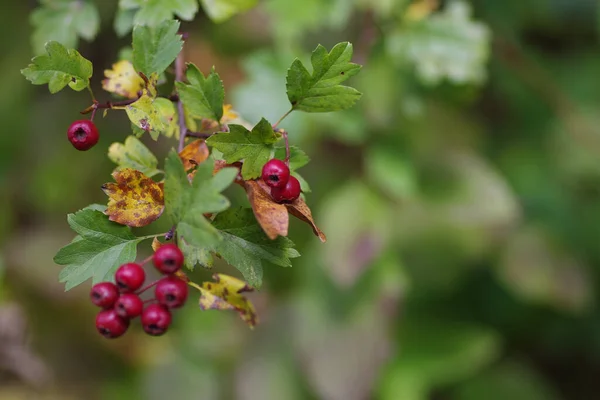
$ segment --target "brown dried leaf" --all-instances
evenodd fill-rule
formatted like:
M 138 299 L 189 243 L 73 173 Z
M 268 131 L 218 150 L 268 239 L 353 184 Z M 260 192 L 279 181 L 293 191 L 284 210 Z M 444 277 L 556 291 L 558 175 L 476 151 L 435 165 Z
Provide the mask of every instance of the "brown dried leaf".
M 107 183 L 102 186 L 102 189 L 109 197 L 108 207 L 105 213 L 109 215 L 109 220 L 125 225 L 133 227 L 141 227 L 149 224 L 160 217 L 164 209 L 164 197 L 162 184 L 157 183 L 139 171 L 130 168 L 126 168 L 121 170 L 115 171 L 112 175 L 117 183 Z
M 198 139 L 188 144 L 179 154 L 184 166 L 184 169 L 187 171 L 201 163 L 205 161 L 209 156 L 209 150 L 204 140 Z
M 155 252 L 164 244 L 160 242 L 157 237 L 155 237 L 152 242 L 152 245 L 151 245 L 154 252 Z
M 269 187 L 261 180 L 248 180 L 243 183 L 245 188 L 255 216 L 260 225 L 268 237 L 273 240 L 280 236 L 287 236 L 288 232 L 289 218 L 288 212 L 285 205 L 274 202 L 269 193 Z
M 310 209 L 301 196 L 291 204 L 284 204 L 290 214 L 311 225 L 314 233 L 323 243 L 327 240 L 326 236 L 318 227 L 315 223 Z

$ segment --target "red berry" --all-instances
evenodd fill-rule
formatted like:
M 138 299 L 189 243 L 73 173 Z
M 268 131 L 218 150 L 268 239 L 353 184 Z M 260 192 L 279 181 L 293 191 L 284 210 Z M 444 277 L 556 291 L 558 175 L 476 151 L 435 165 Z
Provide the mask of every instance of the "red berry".
M 184 258 L 183 254 L 179 248 L 174 244 L 165 244 L 160 247 L 153 255 L 153 262 L 157 269 L 161 272 L 165 274 L 171 274 L 175 272 L 180 269 L 183 264 Z
M 292 202 L 298 198 L 300 194 L 301 190 L 300 184 L 298 180 L 291 175 L 285 187 L 281 189 L 277 188 L 271 188 L 271 196 L 274 201 L 278 203 L 287 202 Z
M 289 168 L 283 161 L 276 159 L 271 159 L 263 166 L 261 178 L 269 186 L 273 188 L 284 188 L 288 181 L 290 177 L 290 172 Z
M 106 308 L 111 308 L 119 296 L 118 289 L 116 285 L 110 282 L 102 282 L 93 286 L 90 293 L 90 296 L 92 303 L 99 307 Z
M 155 297 L 158 302 L 159 303 L 169 308 L 177 308 L 183 306 L 188 296 L 188 288 L 186 283 L 182 280 L 174 276 L 169 276 L 160 280 L 156 286 L 155 291 Z
M 170 325 L 172 320 L 171 314 L 165 306 L 158 304 L 151 304 L 143 310 L 141 317 L 141 321 L 144 331 L 148 334 L 154 336 L 159 336 L 165 333 Z
M 128 328 L 129 324 L 129 320 L 120 317 L 115 310 L 111 309 L 112 310 L 105 310 L 101 311 L 97 314 L 96 321 L 96 328 L 101 335 L 107 338 L 116 338 L 123 335 Z
M 77 120 L 70 125 L 67 134 L 68 138 L 72 145 L 78 150 L 85 151 L 93 147 L 99 141 L 99 133 L 94 123 L 89 120 Z
M 120 266 L 117 270 L 115 274 L 115 280 L 118 287 L 121 292 L 132 292 L 140 288 L 144 282 L 145 278 L 145 272 L 143 268 L 138 264 L 134 263 L 127 263 Z
M 118 315 L 123 318 L 130 319 L 134 318 L 138 316 L 142 313 L 143 307 L 143 302 L 138 295 L 131 293 L 123 293 L 117 300 L 115 304 L 114 308 Z

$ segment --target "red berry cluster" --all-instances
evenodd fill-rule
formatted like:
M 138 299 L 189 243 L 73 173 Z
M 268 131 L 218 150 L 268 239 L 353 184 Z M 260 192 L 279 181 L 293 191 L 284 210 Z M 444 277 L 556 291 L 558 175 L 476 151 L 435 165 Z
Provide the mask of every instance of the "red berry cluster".
M 99 140 L 99 133 L 94 123 L 89 120 L 77 120 L 70 125 L 67 132 L 68 139 L 77 150 L 84 151 L 88 150 L 94 146 Z
M 299 181 L 294 177 L 290 175 L 289 167 L 283 161 L 276 159 L 270 159 L 263 167 L 261 176 L 263 180 L 271 189 L 271 196 L 274 201 L 278 203 L 292 202 L 299 197 L 301 190 Z
M 115 273 L 115 283 L 109 282 L 99 283 L 93 286 L 90 295 L 92 303 L 103 309 L 96 317 L 96 327 L 99 333 L 107 338 L 116 338 L 122 335 L 127 331 L 131 319 L 141 316 L 141 322 L 144 330 L 148 335 L 159 336 L 166 332 L 172 321 L 171 309 L 183 306 L 188 296 L 188 288 L 186 282 L 174 275 L 183 265 L 184 257 L 180 249 L 174 244 L 166 244 L 157 249 L 152 258 L 154 266 L 166 276 L 140 290 L 145 280 L 145 272 L 142 266 L 136 263 L 127 263 L 120 266 Z M 154 286 L 154 298 L 144 302 L 140 297 L 141 293 Z M 149 304 L 144 308 L 145 303 Z

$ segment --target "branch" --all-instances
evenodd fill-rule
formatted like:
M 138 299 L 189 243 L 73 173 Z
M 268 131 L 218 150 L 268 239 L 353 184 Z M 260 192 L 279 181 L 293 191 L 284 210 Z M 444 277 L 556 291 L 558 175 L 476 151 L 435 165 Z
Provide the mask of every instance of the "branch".
M 184 149 L 186 135 L 188 134 L 188 131 L 185 119 L 185 115 L 182 101 L 179 98 L 177 101 L 178 119 L 180 134 L 178 152 L 180 152 Z M 175 62 L 175 78 L 176 82 L 182 82 L 183 78 L 185 65 L 183 49 L 178 55 Z

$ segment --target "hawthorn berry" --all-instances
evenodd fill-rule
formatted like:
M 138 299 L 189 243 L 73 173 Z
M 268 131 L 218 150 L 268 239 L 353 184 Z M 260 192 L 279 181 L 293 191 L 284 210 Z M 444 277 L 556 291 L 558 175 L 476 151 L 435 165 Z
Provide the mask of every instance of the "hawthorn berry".
M 138 264 L 134 263 L 127 263 L 120 266 L 115 273 L 115 280 L 118 287 L 121 292 L 133 292 L 141 287 L 145 279 L 145 272 L 143 268 Z
M 107 338 L 116 338 L 123 335 L 127 330 L 129 326 L 129 320 L 121 317 L 117 314 L 116 310 L 112 309 L 100 311 L 97 315 L 96 320 L 96 328 L 101 335 Z
M 271 196 L 274 201 L 278 203 L 287 202 L 292 202 L 298 198 L 300 194 L 301 190 L 300 183 L 295 177 L 291 176 L 288 181 L 284 188 L 271 188 Z
M 138 316 L 142 313 L 143 309 L 143 302 L 137 294 L 131 293 L 125 293 L 120 295 L 115 304 L 114 308 L 118 315 L 123 318 L 130 319 L 134 318 Z
M 84 151 L 88 150 L 94 146 L 99 140 L 99 133 L 94 123 L 89 120 L 77 120 L 70 125 L 67 132 L 68 139 L 77 150 Z
M 155 297 L 159 304 L 161 304 L 169 308 L 177 308 L 184 305 L 188 295 L 188 288 L 186 283 L 182 280 L 174 276 L 169 276 L 160 280 L 156 286 L 155 291 Z
M 119 292 L 117 286 L 110 282 L 102 282 L 93 286 L 90 292 L 90 296 L 92 303 L 99 307 L 106 308 L 110 308 L 114 305 L 116 301 L 119 296 Z
M 290 172 L 289 168 L 283 161 L 276 159 L 270 159 L 263 167 L 261 176 L 263 181 L 269 186 L 273 188 L 284 188 L 286 185 L 290 177 Z
M 156 268 L 161 272 L 165 274 L 171 274 L 175 272 L 180 269 L 183 264 L 184 258 L 183 254 L 179 248 L 174 244 L 166 244 L 157 249 L 153 256 L 153 262 Z
M 141 317 L 141 321 L 144 331 L 148 334 L 154 336 L 159 336 L 165 333 L 170 325 L 172 320 L 171 313 L 166 306 L 159 304 L 151 304 L 143 310 Z

